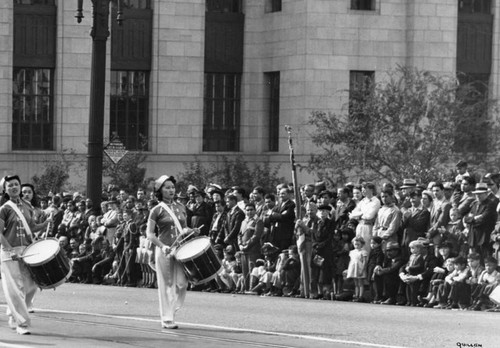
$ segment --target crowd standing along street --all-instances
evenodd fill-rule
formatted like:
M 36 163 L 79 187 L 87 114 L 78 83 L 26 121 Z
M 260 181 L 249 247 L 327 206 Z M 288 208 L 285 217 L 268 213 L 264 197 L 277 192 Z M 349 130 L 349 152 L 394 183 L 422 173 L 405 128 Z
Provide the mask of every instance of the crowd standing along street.
M 33 185 L 23 183 L 17 174 L 2 179 L 3 194 L 0 218 L 3 291 L 9 299 L 9 325 L 20 334 L 29 334 L 29 314 L 37 287 L 55 287 L 64 281 L 115 286 L 159 288 L 162 328 L 177 329 L 173 313 L 182 306 L 187 290 L 265 296 L 280 296 L 324 300 L 363 302 L 384 305 L 416 306 L 439 309 L 500 311 L 499 272 L 500 226 L 498 222 L 500 173 L 489 173 L 478 180 L 467 171 L 467 164 L 461 160 L 457 165 L 457 176 L 446 182 L 418 183 L 410 178 L 397 185 L 387 183 L 379 187 L 370 182 L 347 183 L 336 190 L 327 190 L 322 182 L 300 185 L 301 216 L 297 217 L 293 186 L 285 183 L 278 185 L 275 192 L 266 192 L 259 185 L 248 192 L 242 187 L 223 188 L 215 183 L 200 189 L 190 184 L 186 192 L 176 192 L 174 176 L 162 175 L 155 183 L 154 192 L 128 192 L 113 185 L 109 185 L 99 208 L 78 192 L 40 197 Z M 71 261 L 60 282 L 41 279 L 29 262 L 34 252 L 25 252 L 32 244 L 44 240 L 57 240 L 62 255 Z M 20 285 L 15 279 L 19 273 L 25 282 Z

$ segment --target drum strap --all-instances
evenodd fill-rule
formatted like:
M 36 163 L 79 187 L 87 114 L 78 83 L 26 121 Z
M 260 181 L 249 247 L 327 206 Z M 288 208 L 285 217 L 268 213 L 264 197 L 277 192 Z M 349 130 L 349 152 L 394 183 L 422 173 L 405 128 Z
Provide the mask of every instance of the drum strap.
M 160 202 L 159 205 L 166 210 L 169 215 L 170 215 L 174 222 L 178 231 L 178 234 L 182 234 L 183 229 L 177 217 L 174 213 L 170 207 L 169 208 L 165 202 Z
M 30 238 L 33 240 L 33 238 L 31 230 L 27 222 L 25 217 L 16 204 L 9 200 L 10 201 L 5 202 L 5 204 L 10 206 L 18 216 L 22 224 L 24 229 Z

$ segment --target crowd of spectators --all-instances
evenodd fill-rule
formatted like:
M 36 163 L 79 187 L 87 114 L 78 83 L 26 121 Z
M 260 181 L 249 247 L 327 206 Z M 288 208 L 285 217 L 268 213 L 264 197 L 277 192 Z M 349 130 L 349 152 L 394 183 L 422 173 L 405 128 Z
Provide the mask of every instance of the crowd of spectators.
M 348 183 L 336 189 L 326 187 L 324 183 L 305 184 L 300 187 L 301 203 L 297 210 L 293 186 L 284 183 L 277 186 L 275 192 L 266 192 L 261 186 L 254 187 L 248 194 L 244 188 L 236 186 L 225 190 L 215 183 L 200 189 L 190 184 L 186 192 L 178 192 L 176 199 L 187 207 L 189 227 L 200 229 L 200 234 L 209 238 L 222 266 L 215 278 L 200 285 L 192 286 L 190 290 L 269 296 L 279 296 L 439 308 L 499 311 L 497 285 L 500 280 L 499 266 L 500 240 L 500 174 L 490 173 L 478 180 L 467 172 L 467 164 L 462 161 L 457 164 L 457 176 L 446 182 L 417 183 L 414 179 L 406 179 L 397 186 L 387 182 L 380 187 L 368 182 Z M 38 232 L 38 237 L 55 237 L 72 261 L 72 275 L 69 281 L 135 287 L 155 287 L 154 254 L 145 234 L 149 210 L 157 204 L 153 194 L 142 189 L 132 194 L 112 185 L 103 194 L 103 203 L 98 207 L 78 193 L 39 198 L 32 185 L 23 185 L 23 196 L 32 203 L 40 223 L 50 215 L 53 221 L 52 228 Z

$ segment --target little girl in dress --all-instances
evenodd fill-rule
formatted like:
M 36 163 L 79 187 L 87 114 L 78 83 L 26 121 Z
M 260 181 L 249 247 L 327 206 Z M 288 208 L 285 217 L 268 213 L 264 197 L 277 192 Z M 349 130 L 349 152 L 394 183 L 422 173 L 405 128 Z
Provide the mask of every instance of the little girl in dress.
M 366 269 L 368 257 L 368 252 L 364 249 L 365 241 L 361 236 L 357 236 L 352 241 L 354 249 L 349 252 L 350 259 L 347 271 L 346 278 L 352 278 L 354 281 L 355 289 L 353 298 L 352 302 L 362 302 L 363 298 L 364 282 L 367 275 L 367 271 Z

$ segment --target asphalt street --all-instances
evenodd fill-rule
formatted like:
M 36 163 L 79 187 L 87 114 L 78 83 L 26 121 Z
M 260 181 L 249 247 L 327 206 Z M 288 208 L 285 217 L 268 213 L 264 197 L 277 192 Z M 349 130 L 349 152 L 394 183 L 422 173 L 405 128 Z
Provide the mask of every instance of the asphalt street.
M 128 288 L 109 286 L 74 284 L 65 284 L 54 290 L 45 290 L 38 294 L 35 301 L 35 311 L 32 315 L 32 334 L 28 336 L 19 336 L 7 326 L 7 316 L 0 316 L 0 347 L 22 348 L 29 347 L 186 347 L 395 347 L 500 347 L 500 336 L 499 327 L 500 317 L 497 313 L 443 310 L 343 302 L 196 292 L 188 292 L 185 305 L 177 314 L 178 330 L 161 330 L 156 289 Z M 0 310 L 4 311 L 6 307 L 5 299 L 0 291 Z

